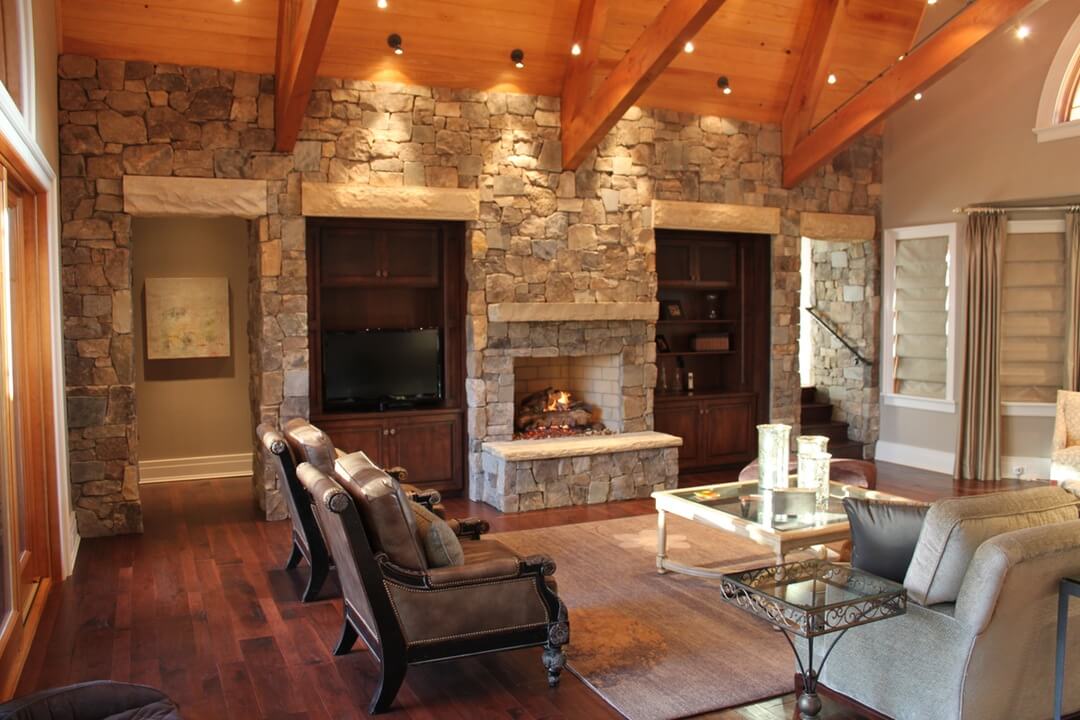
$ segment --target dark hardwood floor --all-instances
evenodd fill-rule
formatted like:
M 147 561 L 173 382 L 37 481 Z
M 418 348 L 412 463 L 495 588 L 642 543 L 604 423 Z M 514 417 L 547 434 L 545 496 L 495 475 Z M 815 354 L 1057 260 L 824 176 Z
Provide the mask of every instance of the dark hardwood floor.
M 291 574 L 282 570 L 289 544 L 289 523 L 259 521 L 247 479 L 190 482 L 142 487 L 146 531 L 144 535 L 83 540 L 74 575 L 52 593 L 18 688 L 19 694 L 78 681 L 107 678 L 157 685 L 180 703 L 187 720 L 229 718 L 310 719 L 362 718 L 376 680 L 375 664 L 363 649 L 337 659 L 331 653 L 341 621 L 341 605 L 332 580 L 324 590 L 322 601 L 304 605 L 299 602 L 307 567 Z M 621 717 L 574 676 L 565 672 L 559 689 L 548 689 L 537 649 L 411 668 L 393 711 L 382 717 L 414 720 L 504 718 L 539 720 Z M 452 514 L 482 516 L 491 522 L 493 532 L 584 522 L 654 512 L 651 500 L 503 515 L 484 505 L 451 498 L 445 503 Z M 1018 487 L 1018 483 L 956 484 L 950 477 L 879 463 L 879 490 L 922 500 Z M 795 717 L 793 694 L 704 716 L 720 720 L 772 720 Z M 822 717 L 832 720 L 862 717 L 857 713 L 827 699 Z M 684 477 L 684 486 L 735 479 L 732 473 Z

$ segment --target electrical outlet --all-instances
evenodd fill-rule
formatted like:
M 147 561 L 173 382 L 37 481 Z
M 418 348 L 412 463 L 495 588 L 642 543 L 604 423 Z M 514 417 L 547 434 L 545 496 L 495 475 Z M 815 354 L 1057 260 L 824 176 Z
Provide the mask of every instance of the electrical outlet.
M 1018 480 L 1022 479 L 1025 471 L 1025 467 L 1021 465 L 1016 465 L 1013 470 L 1015 478 Z

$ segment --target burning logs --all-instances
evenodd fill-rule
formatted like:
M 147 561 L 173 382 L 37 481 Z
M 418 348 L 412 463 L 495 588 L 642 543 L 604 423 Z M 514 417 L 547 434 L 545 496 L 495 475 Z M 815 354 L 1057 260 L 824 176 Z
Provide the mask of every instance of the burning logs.
M 568 392 L 549 387 L 541 391 L 528 395 L 522 400 L 515 417 L 515 430 L 521 434 L 544 428 L 563 428 L 577 432 L 596 431 L 605 429 L 601 421 L 602 411 L 596 406 L 586 402 L 572 400 Z

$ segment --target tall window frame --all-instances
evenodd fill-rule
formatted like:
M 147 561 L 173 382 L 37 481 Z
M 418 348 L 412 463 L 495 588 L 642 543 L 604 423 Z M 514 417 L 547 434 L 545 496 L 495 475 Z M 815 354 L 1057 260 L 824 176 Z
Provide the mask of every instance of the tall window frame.
M 883 405 L 954 414 L 956 409 L 955 392 L 955 371 L 956 367 L 958 276 L 958 226 L 956 222 L 886 229 L 883 234 L 883 243 L 881 363 L 881 396 Z M 896 351 L 895 313 L 897 241 L 946 237 L 948 241 L 946 278 L 947 282 L 946 307 L 947 312 L 946 339 L 946 370 L 944 398 L 931 398 L 894 393 L 894 370 L 897 358 Z
M 1080 110 L 1074 111 L 1074 106 L 1080 107 L 1080 40 L 1080 18 L 1077 18 L 1066 34 L 1064 39 L 1059 47 L 1045 79 L 1039 102 L 1034 132 L 1039 143 L 1049 142 L 1071 138 L 1080 137 Z

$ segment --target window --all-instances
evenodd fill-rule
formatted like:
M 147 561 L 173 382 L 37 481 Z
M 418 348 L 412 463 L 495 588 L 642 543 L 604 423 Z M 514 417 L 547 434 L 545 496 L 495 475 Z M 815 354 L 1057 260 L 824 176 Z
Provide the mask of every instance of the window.
M 1035 131 L 1039 143 L 1080 136 L 1080 18 L 1078 18 L 1067 33 L 1055 56 L 1045 80 L 1039 103 L 1036 121 Z
M 1009 403 L 1054 403 L 1057 390 L 1062 387 L 1064 374 L 1065 294 L 1065 229 L 1063 220 L 1044 221 L 1014 221 L 1009 223 L 1005 249 L 1002 298 L 1002 338 L 1000 376 L 1002 402 Z
M 883 395 L 886 404 L 947 412 L 953 412 L 953 344 L 956 240 L 956 223 L 886 230 L 885 235 L 884 258 L 883 333 Z
M 25 3 L 21 0 L 0 0 L 0 74 L 0 81 L 18 108 L 25 113 L 26 107 L 25 87 L 27 83 L 23 73 L 26 68 L 26 59 L 23 54 L 24 50 L 24 24 Z

